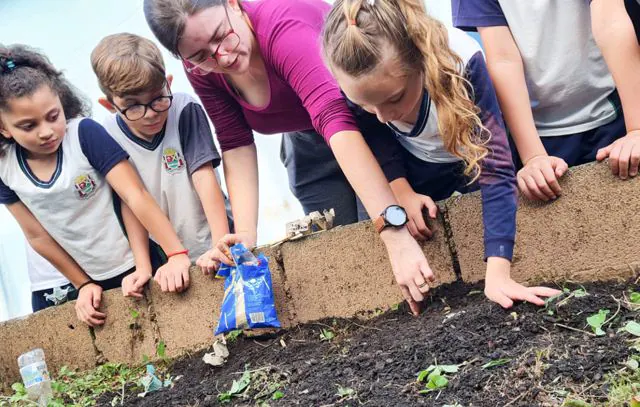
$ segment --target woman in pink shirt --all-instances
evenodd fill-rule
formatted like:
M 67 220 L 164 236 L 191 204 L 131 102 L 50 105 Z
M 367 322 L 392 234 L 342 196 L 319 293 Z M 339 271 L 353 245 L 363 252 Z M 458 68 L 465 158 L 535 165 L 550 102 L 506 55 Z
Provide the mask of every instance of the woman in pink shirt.
M 433 274 L 421 249 L 406 227 L 406 213 L 400 208 L 376 160 L 369 149 L 336 83 L 322 61 L 320 50 L 320 38 L 324 19 L 331 6 L 322 0 L 261 0 L 242 3 L 238 0 L 144 0 L 144 10 L 147 21 L 154 34 L 167 49 L 183 61 L 188 77 L 213 122 L 223 155 L 224 170 L 237 232 L 226 237 L 198 263 L 205 269 L 215 269 L 222 262 L 228 262 L 223 252 L 225 245 L 241 242 L 248 246 L 254 246 L 257 239 L 258 191 L 257 156 L 252 131 L 268 134 L 298 132 L 284 138 L 285 164 L 292 179 L 290 185 L 305 207 L 305 193 L 314 185 L 323 184 L 337 169 L 331 152 L 376 225 L 387 248 L 396 279 L 413 311 L 418 312 L 418 304 L 429 289 L 428 280 L 433 280 Z M 330 149 L 318 142 L 313 130 L 323 137 Z M 340 199 L 323 186 L 330 199 Z

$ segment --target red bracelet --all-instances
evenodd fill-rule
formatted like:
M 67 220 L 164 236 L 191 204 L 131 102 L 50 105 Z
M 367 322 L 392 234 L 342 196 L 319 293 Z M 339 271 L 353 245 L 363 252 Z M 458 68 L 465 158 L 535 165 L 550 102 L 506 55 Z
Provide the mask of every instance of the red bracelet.
M 189 250 L 185 249 L 185 250 L 175 252 L 168 254 L 167 255 L 167 259 L 168 259 L 174 256 L 184 254 L 188 255 L 189 254 Z

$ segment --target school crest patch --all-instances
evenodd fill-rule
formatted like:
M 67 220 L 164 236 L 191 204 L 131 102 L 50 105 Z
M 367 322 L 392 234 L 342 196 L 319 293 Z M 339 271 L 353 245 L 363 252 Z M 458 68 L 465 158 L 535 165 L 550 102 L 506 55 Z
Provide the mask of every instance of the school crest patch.
M 76 191 L 80 199 L 86 199 L 96 192 L 96 183 L 93 179 L 89 174 L 85 174 L 79 176 L 74 179 L 74 183 Z
M 173 148 L 169 147 L 163 150 L 163 155 L 162 157 L 164 169 L 170 174 L 174 174 L 183 170 L 185 166 L 185 162 L 180 152 Z

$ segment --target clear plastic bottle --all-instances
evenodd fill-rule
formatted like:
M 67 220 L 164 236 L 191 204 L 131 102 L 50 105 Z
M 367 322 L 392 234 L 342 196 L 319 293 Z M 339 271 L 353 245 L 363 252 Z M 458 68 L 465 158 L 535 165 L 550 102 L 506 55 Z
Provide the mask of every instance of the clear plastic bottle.
M 45 359 L 44 350 L 37 348 L 23 354 L 18 359 L 18 363 L 20 371 L 29 399 L 38 403 L 39 406 L 46 406 L 52 395 L 51 381 Z

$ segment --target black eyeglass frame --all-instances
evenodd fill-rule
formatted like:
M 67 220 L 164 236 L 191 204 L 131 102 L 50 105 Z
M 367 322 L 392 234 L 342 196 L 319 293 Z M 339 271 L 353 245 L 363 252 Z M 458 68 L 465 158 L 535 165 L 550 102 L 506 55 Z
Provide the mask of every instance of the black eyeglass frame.
M 124 109 L 120 109 L 115 103 L 111 103 L 117 111 L 130 121 L 136 121 L 140 120 L 145 117 L 148 110 L 149 109 L 157 113 L 162 113 L 170 109 L 172 105 L 173 100 L 173 96 L 169 87 L 166 83 L 162 90 L 166 89 L 169 95 L 164 95 L 156 97 L 146 104 L 139 104 L 141 103 L 134 104 Z M 144 107 L 143 114 L 139 117 L 134 119 L 130 118 L 127 114 L 132 108 Z M 166 99 L 170 100 L 168 106 L 164 109 L 159 110 L 153 107 L 154 103 L 156 103 L 161 100 L 165 100 Z

